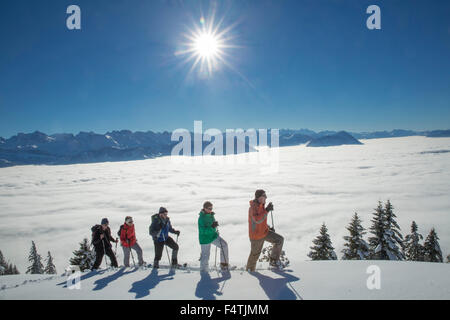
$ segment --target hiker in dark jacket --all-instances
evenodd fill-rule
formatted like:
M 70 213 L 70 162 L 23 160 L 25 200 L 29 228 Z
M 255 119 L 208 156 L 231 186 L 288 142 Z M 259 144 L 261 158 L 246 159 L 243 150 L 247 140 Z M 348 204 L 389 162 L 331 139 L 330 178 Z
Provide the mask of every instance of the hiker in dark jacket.
M 149 232 L 153 239 L 155 248 L 154 268 L 159 268 L 159 262 L 161 259 L 163 250 L 165 245 L 172 249 L 172 267 L 181 267 L 178 263 L 177 256 L 179 247 L 177 243 L 168 235 L 169 232 L 175 234 L 179 235 L 180 231 L 173 229 L 170 222 L 167 209 L 163 207 L 161 207 L 158 214 L 153 214 L 151 224 L 149 228 Z
M 101 225 L 96 225 L 91 228 L 92 234 L 92 243 L 95 249 L 96 255 L 96 259 L 94 264 L 93 269 L 98 269 L 101 264 L 103 257 L 105 254 L 110 258 L 112 267 L 118 267 L 117 261 L 112 249 L 111 241 L 117 243 L 119 241 L 111 236 L 111 231 L 109 227 L 109 222 L 107 218 L 103 218 L 101 221 Z

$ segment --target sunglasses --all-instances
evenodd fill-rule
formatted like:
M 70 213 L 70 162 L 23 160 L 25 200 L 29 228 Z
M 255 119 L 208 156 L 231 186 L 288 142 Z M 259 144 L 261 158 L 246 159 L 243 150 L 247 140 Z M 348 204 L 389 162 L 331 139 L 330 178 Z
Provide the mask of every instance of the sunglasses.
M 129 220 L 129 221 L 126 222 L 128 223 L 133 223 L 133 220 Z
M 209 207 L 204 209 L 211 210 L 214 208 L 211 207 Z

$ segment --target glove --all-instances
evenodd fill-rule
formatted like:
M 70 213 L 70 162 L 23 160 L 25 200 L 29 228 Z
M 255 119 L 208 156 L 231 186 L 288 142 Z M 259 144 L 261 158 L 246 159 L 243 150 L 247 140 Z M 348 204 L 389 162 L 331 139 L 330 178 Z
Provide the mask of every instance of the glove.
M 267 211 L 273 211 L 274 208 L 272 202 L 271 202 L 267 205 L 266 210 Z
M 212 223 L 212 227 L 215 228 L 219 225 L 217 221 L 215 221 Z
M 275 232 L 275 229 L 273 227 L 269 227 L 269 230 L 273 232 Z
M 178 230 L 173 233 L 176 234 L 178 237 L 180 235 L 180 231 Z

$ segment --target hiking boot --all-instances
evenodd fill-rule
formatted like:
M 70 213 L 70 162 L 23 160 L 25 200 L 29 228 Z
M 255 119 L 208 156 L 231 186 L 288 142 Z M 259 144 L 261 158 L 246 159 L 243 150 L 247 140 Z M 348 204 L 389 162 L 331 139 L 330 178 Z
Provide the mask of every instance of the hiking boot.
M 270 264 L 270 267 L 276 268 L 280 269 L 281 267 L 281 261 L 273 259 L 270 259 L 269 266 Z
M 178 264 L 178 262 L 175 258 L 172 262 L 171 267 L 173 269 L 178 269 L 182 267 L 182 265 Z
M 229 270 L 229 266 L 228 263 L 220 263 L 220 268 L 222 271 L 226 271 Z

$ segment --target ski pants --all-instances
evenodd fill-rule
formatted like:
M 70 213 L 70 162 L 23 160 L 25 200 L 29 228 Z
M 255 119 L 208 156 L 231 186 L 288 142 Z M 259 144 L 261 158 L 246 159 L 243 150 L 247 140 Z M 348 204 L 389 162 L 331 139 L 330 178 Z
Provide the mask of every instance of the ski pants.
M 154 241 L 155 251 L 155 256 L 154 261 L 160 261 L 162 257 L 164 246 L 165 245 L 172 249 L 172 263 L 177 263 L 177 256 L 179 248 L 178 244 L 169 236 L 166 240 L 167 241 L 162 242 Z
M 220 262 L 223 263 L 229 263 L 228 248 L 227 242 L 222 238 L 219 235 L 214 241 L 208 244 L 201 244 L 201 248 L 200 267 L 201 271 L 208 271 L 209 269 L 209 265 L 210 251 L 211 245 L 213 245 L 220 249 Z
M 117 261 L 115 256 L 111 248 L 112 247 L 106 247 L 100 246 L 102 247 L 95 247 L 96 257 L 96 259 L 94 264 L 93 269 L 98 269 L 100 266 L 102 262 L 103 257 L 105 254 L 110 258 L 112 267 L 118 267 Z
M 137 253 L 138 259 L 138 263 L 140 266 L 144 264 L 142 250 L 138 243 L 136 242 L 133 246 L 129 247 L 122 246 L 124 254 L 124 265 L 125 267 L 129 267 L 129 262 L 130 254 L 132 254 L 131 249 L 132 249 Z
M 279 260 L 284 242 L 284 238 L 280 235 L 270 230 L 269 230 L 268 234 L 264 238 L 257 240 L 250 240 L 251 244 L 251 251 L 247 263 L 246 270 L 255 271 L 256 265 L 262 250 L 265 241 L 269 242 L 273 244 L 273 248 L 272 250 L 270 259 L 275 261 Z

